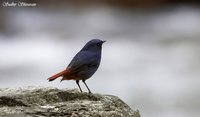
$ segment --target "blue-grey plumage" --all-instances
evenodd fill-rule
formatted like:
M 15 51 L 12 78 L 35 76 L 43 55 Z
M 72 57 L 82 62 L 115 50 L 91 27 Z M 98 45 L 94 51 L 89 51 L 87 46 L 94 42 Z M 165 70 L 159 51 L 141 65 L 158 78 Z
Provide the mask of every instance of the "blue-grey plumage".
M 66 80 L 76 80 L 76 82 L 78 86 L 81 91 L 82 93 L 82 91 L 79 84 L 79 80 L 82 80 L 83 82 L 86 86 L 90 94 L 91 92 L 86 83 L 85 84 L 85 80 L 86 80 L 92 76 L 97 70 L 99 66 L 101 61 L 101 57 L 102 45 L 105 41 L 103 41 L 99 39 L 93 39 L 91 40 L 85 44 L 85 46 L 77 53 L 68 66 L 65 70 L 49 78 L 48 80 L 51 81 L 61 76 L 63 76 L 63 79 L 62 77 L 61 81 Z

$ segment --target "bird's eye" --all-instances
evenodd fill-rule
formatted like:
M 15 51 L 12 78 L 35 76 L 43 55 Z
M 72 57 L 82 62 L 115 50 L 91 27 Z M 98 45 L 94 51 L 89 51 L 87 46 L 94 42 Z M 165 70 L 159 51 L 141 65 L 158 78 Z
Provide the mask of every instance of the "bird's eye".
M 101 43 L 98 43 L 97 46 L 101 46 Z

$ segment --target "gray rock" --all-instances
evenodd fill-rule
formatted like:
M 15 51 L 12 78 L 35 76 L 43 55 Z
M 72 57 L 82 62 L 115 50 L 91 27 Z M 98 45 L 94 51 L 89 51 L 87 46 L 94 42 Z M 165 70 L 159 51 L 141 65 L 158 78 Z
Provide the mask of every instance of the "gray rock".
M 67 89 L 62 89 L 42 87 L 22 87 L 24 88 L 9 89 L 11 88 L 1 89 L 0 90 L 0 116 L 13 117 L 40 117 L 49 116 L 54 117 L 58 116 L 73 117 L 140 117 L 139 112 L 133 110 L 126 104 L 116 96 L 108 95 L 95 94 L 81 93 L 76 89 L 71 90 Z

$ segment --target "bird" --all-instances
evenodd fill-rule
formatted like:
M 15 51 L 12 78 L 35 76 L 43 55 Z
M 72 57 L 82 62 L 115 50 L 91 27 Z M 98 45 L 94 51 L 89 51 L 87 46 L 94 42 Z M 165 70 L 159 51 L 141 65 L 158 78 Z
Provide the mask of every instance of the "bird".
M 66 69 L 52 76 L 47 79 L 48 81 L 52 81 L 58 78 L 58 77 L 62 77 L 61 82 L 64 80 L 75 80 L 77 85 L 78 85 L 80 91 L 83 92 L 79 84 L 79 81 L 82 80 L 82 81 L 85 85 L 89 92 L 90 94 L 91 92 L 85 81 L 90 78 L 96 72 L 99 67 L 101 60 L 102 46 L 105 41 L 103 41 L 99 39 L 93 39 L 89 41 L 84 45 L 84 46 L 73 58 L 69 64 Z

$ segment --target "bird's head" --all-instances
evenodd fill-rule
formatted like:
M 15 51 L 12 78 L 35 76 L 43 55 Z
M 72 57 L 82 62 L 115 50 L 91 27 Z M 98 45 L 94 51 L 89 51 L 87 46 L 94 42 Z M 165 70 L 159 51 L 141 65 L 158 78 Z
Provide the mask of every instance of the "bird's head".
M 89 50 L 94 51 L 101 50 L 102 46 L 103 43 L 107 41 L 103 41 L 99 39 L 93 39 L 88 42 L 86 44 L 82 49 L 83 50 Z

